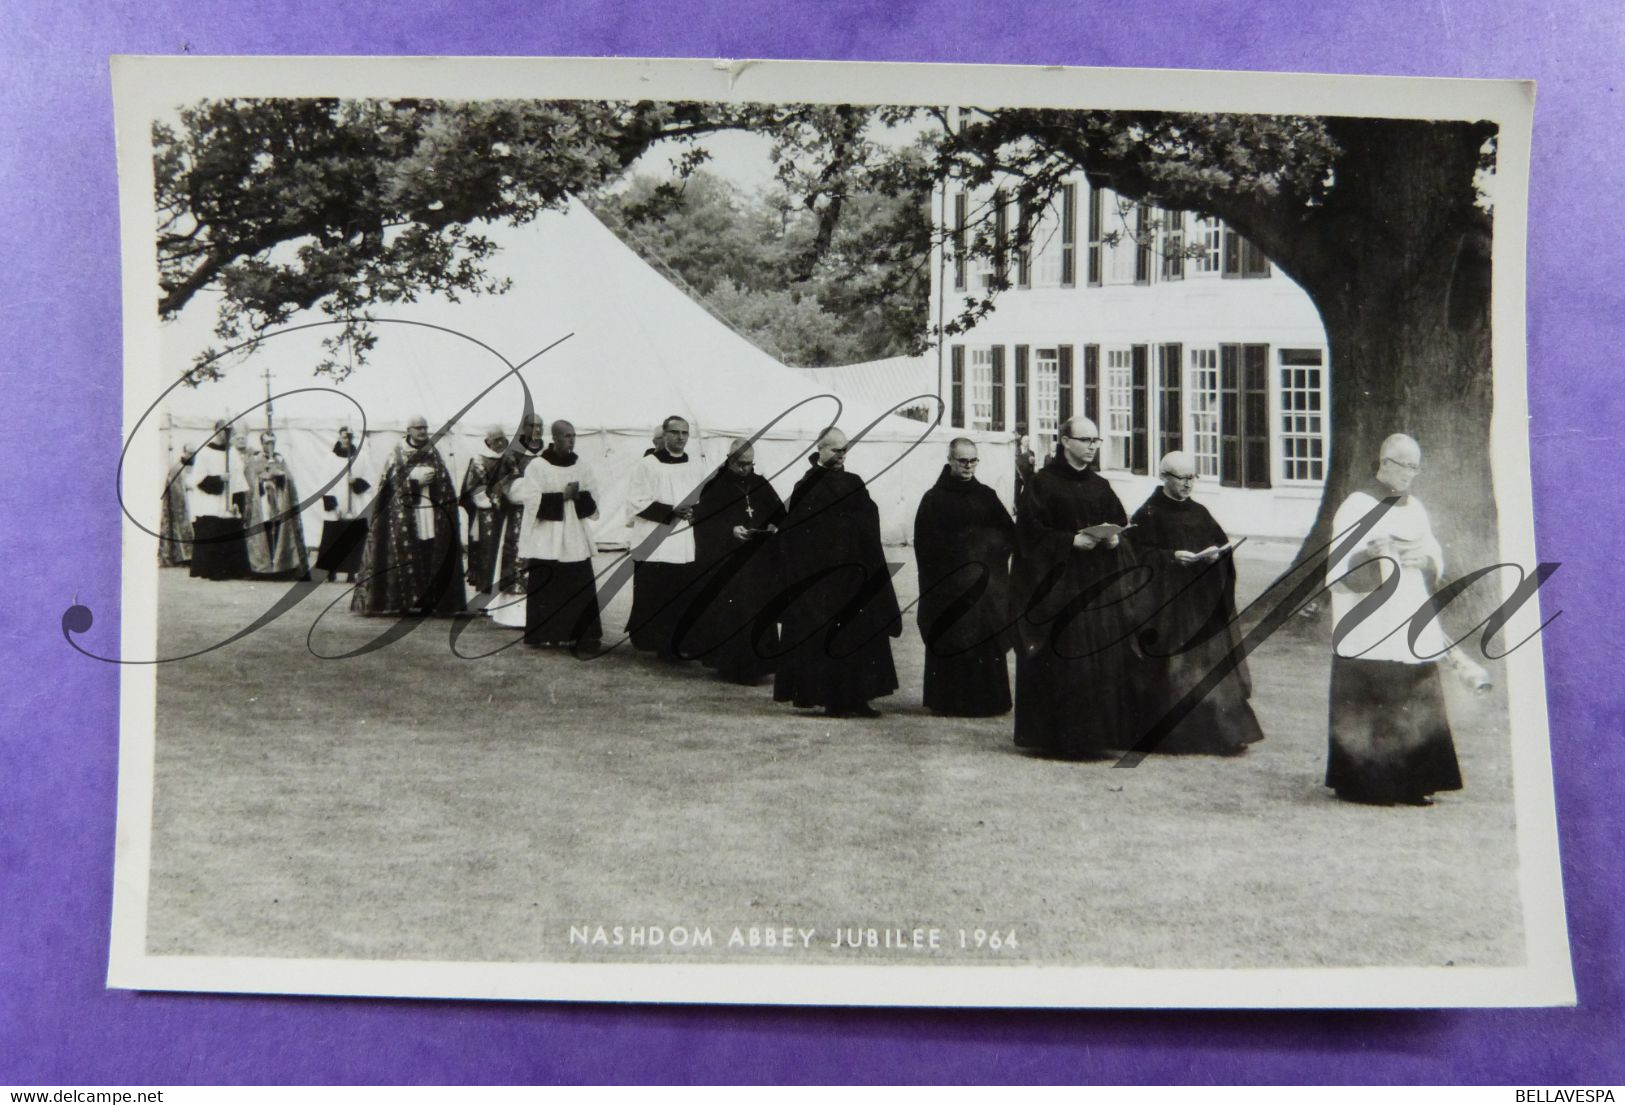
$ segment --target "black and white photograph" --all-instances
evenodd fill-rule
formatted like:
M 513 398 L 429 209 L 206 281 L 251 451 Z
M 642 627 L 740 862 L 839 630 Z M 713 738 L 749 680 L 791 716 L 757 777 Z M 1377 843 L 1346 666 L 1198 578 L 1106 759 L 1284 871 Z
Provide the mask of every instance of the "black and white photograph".
M 1572 1004 L 1539 637 L 1543 623 L 1530 496 L 1522 294 L 1532 86 L 1507 82 L 936 65 L 536 59 L 230 59 L 115 58 L 126 338 L 119 838 L 109 983 L 139 989 L 583 1000 L 862 1005 L 1380 1007 Z

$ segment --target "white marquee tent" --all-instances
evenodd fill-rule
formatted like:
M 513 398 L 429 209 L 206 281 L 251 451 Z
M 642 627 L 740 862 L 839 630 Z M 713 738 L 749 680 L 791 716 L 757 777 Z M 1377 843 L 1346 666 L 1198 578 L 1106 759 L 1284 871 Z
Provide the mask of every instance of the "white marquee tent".
M 908 541 L 919 497 L 938 475 L 951 431 L 890 415 L 875 401 L 838 403 L 830 390 L 754 347 L 646 264 L 579 202 L 520 227 L 486 226 L 478 229 L 503 247 L 489 265 L 493 276 L 513 281 L 505 294 L 465 297 L 458 303 L 439 296 L 377 310 L 377 346 L 342 384 L 312 373 L 327 354 L 319 343 L 338 329 L 317 316 L 295 319 L 279 333 L 221 360 L 224 380 L 174 389 L 157 409 L 166 457 L 205 440 L 216 417 L 234 417 L 252 431 L 265 428 L 267 386 L 275 396 L 273 426 L 302 494 L 309 498 L 340 471 L 331 450 L 338 427 L 367 428 L 367 455 L 377 471 L 411 416 L 421 413 L 434 429 L 450 423 L 438 444 L 457 481 L 492 423 L 513 431 L 523 406 L 524 389 L 508 368 L 515 365 L 543 419 L 568 418 L 578 429 L 577 451 L 596 466 L 604 490 L 597 539 L 606 548 L 626 542 L 622 490 L 629 470 L 667 414 L 679 414 L 691 423 L 690 454 L 712 468 L 722 462 L 731 438 L 759 433 L 756 468 L 786 497 L 806 466 L 805 456 L 821 428 L 834 422 L 851 434 L 874 423 L 849 454 L 847 467 L 869 481 L 887 542 Z M 218 300 L 200 296 L 161 330 L 161 353 L 167 379 L 183 373 L 202 349 L 224 345 L 212 332 Z M 1015 457 L 1008 435 L 977 434 L 984 461 L 978 476 L 1011 501 Z M 304 516 L 307 542 L 314 544 L 320 531 L 320 501 Z

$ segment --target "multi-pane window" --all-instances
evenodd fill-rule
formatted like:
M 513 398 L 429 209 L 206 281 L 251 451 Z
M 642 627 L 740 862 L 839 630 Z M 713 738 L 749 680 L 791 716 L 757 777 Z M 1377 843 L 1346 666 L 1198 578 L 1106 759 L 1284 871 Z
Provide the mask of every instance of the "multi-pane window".
M 1105 350 L 1106 357 L 1104 386 L 1104 425 L 1100 428 L 1103 436 L 1104 467 L 1125 470 L 1131 466 L 1134 423 L 1134 397 L 1133 354 L 1130 348 L 1109 348 Z
M 1270 263 L 1265 255 L 1247 239 L 1226 226 L 1224 230 L 1224 248 L 1223 275 L 1227 277 L 1248 278 L 1270 277 L 1271 271 Z
M 1195 261 L 1196 271 L 1205 274 L 1221 273 L 1223 261 L 1224 227 L 1219 220 L 1204 216 L 1196 221 L 1194 245 L 1200 247 L 1200 252 Z
M 1062 241 L 1062 223 L 1057 215 L 1051 213 L 1039 221 L 1033 232 L 1033 248 L 1036 253 L 1034 279 L 1037 285 L 1050 287 L 1067 285 L 1071 281 L 1068 258 L 1073 256 L 1076 247 L 1067 245 Z
M 1280 349 L 1279 353 L 1281 437 L 1280 441 L 1281 473 L 1283 480 L 1324 482 L 1324 372 L 1323 355 L 1321 349 Z
M 1185 271 L 1185 215 L 1183 211 L 1164 211 L 1162 218 L 1162 253 L 1161 276 L 1163 280 L 1176 280 L 1183 279 Z
M 969 419 L 967 424 L 969 428 L 987 430 L 992 428 L 993 416 L 993 356 L 991 347 L 971 348 L 968 376 L 968 390 Z
M 1032 380 L 1033 420 L 1030 436 L 1034 441 L 1052 445 L 1055 439 L 1060 415 L 1059 396 L 1059 350 L 1053 347 L 1039 347 L 1034 353 Z
M 1217 348 L 1190 349 L 1190 384 L 1188 392 L 1190 415 L 1189 451 L 1193 455 L 1197 473 L 1204 477 L 1216 477 L 1219 472 L 1219 356 Z

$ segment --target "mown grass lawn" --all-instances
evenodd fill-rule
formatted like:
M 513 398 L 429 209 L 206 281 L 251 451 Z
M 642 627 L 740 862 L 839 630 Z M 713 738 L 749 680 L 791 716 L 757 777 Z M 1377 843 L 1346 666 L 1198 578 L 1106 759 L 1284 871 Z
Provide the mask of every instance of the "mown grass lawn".
M 696 664 L 673 670 L 623 648 L 591 662 L 509 646 L 518 635 L 477 621 L 449 648 L 450 621 L 430 622 L 386 648 L 343 661 L 317 658 L 360 647 L 389 623 L 351 616 L 342 601 L 311 630 L 319 608 L 347 591 L 329 584 L 288 617 L 202 659 L 160 666 L 148 946 L 151 953 L 438 960 L 626 960 L 627 951 L 569 944 L 570 925 L 712 928 L 717 948 L 650 951 L 649 958 L 765 958 L 784 952 L 722 947 L 733 926 L 794 926 L 819 932 L 798 963 L 854 955 L 822 948 L 837 928 L 939 926 L 956 958 L 959 929 L 1017 933 L 1017 945 L 980 959 L 1158 967 L 1504 964 L 1523 960 L 1505 699 L 1449 693 L 1466 789 L 1425 810 L 1338 804 L 1322 786 L 1329 645 L 1314 630 L 1277 634 L 1252 659 L 1256 707 L 1268 738 L 1241 759 L 1152 757 L 1133 770 L 1030 758 L 1012 747 L 1009 719 L 945 721 L 920 708 L 921 643 L 913 629 L 893 646 L 903 687 L 878 721 L 831 721 L 772 703 L 769 689 L 723 685 Z M 163 653 L 184 653 L 227 637 L 275 601 L 278 584 L 200 582 L 172 569 L 159 582 Z M 1282 551 L 1254 542 L 1242 551 L 1244 599 L 1280 570 Z M 897 549 L 899 594 L 914 598 L 910 550 Z M 628 594 L 606 609 L 606 630 L 623 625 Z M 930 956 L 879 950 L 866 957 L 911 963 Z

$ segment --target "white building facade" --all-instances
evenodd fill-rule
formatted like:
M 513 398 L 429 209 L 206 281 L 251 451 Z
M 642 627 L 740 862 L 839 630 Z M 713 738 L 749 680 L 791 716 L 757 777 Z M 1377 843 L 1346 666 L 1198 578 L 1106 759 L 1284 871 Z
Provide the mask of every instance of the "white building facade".
M 1321 498 L 1330 442 L 1330 364 L 1325 330 L 1309 297 L 1252 245 L 1220 222 L 1125 201 L 1107 189 L 1095 189 L 1078 173 L 1043 215 L 1031 249 L 1010 262 L 1010 289 L 996 295 L 995 310 L 966 332 L 945 338 L 938 351 L 938 390 L 953 427 L 1014 432 L 1023 425 L 1041 458 L 1054 448 L 1057 423 L 1073 415 L 1088 415 L 1101 429 L 1100 469 L 1131 513 L 1155 489 L 1159 457 L 1177 448 L 1193 454 L 1200 477 L 1195 495 L 1234 534 L 1296 538 L 1308 531 Z M 952 321 L 969 299 L 982 297 L 995 277 L 989 260 L 966 257 L 965 248 L 977 233 L 1001 235 L 1017 224 L 1018 215 L 998 194 L 968 193 L 949 187 L 937 196 L 936 215 L 950 232 L 933 268 L 932 307 L 936 322 Z

